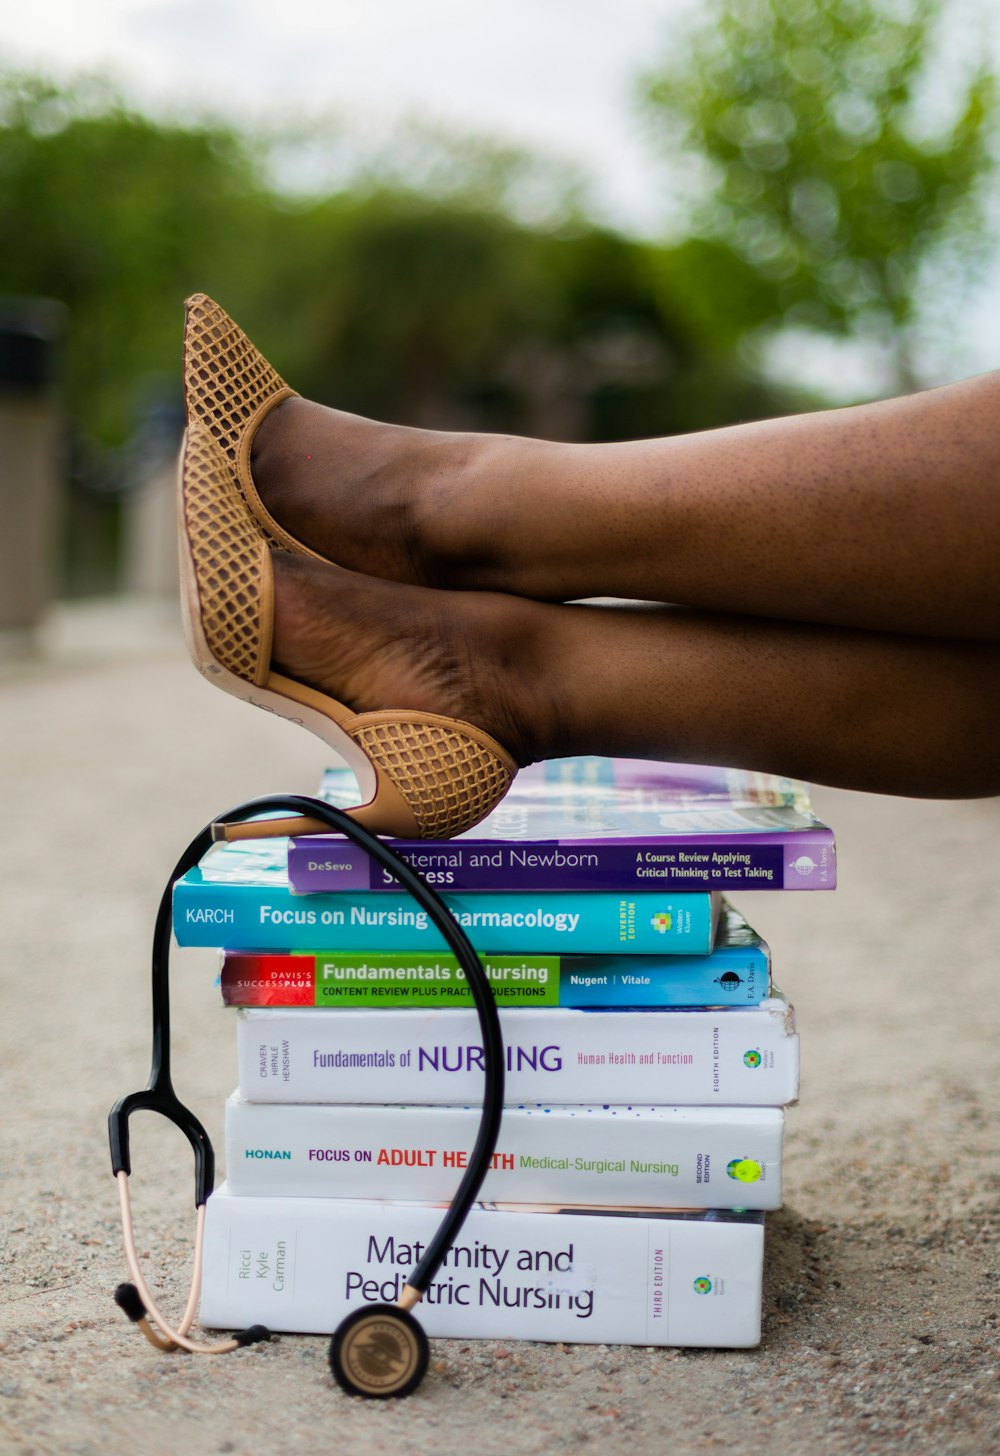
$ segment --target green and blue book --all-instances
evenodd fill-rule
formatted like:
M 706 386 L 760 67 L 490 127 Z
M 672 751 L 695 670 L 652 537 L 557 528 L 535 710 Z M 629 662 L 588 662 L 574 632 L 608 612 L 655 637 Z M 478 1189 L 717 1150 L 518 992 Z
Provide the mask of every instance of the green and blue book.
M 714 948 L 709 955 L 481 955 L 480 959 L 498 1004 L 523 1007 L 620 1008 L 757 1005 L 770 994 L 770 956 L 768 947 L 735 909 L 724 903 Z M 220 975 L 221 998 L 227 1006 L 317 1007 L 334 1009 L 436 1007 L 470 1007 L 473 1003 L 465 974 L 451 953 L 318 951 L 256 952 L 234 950 L 224 952 Z

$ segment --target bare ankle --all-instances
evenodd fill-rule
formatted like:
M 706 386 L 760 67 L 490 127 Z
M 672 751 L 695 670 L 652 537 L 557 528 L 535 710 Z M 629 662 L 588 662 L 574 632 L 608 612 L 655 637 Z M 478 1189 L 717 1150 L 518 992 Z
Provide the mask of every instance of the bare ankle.
M 560 600 L 579 585 L 577 578 L 565 581 L 565 563 L 574 559 L 572 539 L 583 523 L 567 519 L 566 490 L 575 468 L 572 447 L 518 437 L 441 432 L 389 425 L 336 411 L 296 397 L 283 402 L 262 420 L 253 441 L 251 459 L 252 486 L 278 529 L 275 533 L 284 546 L 380 579 L 452 590 L 494 590 L 546 600 Z
M 274 661 L 280 671 L 359 712 L 406 708 L 457 718 L 488 732 L 521 766 L 543 755 L 554 738 L 547 679 L 538 669 L 538 628 L 533 614 L 546 610 L 537 604 L 493 593 L 447 593 L 370 578 L 300 556 L 277 551 L 272 554 L 275 580 Z

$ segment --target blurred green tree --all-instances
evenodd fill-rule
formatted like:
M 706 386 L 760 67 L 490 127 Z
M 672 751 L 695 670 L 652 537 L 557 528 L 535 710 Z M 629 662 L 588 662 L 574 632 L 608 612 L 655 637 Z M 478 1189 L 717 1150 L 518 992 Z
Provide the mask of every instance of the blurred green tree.
M 150 372 L 177 372 L 178 300 L 210 278 L 220 286 L 229 278 L 240 292 L 258 265 L 251 246 L 269 205 L 244 138 L 221 124 L 187 126 L 158 123 L 130 110 L 104 81 L 91 77 L 63 86 L 17 72 L 0 77 L 0 294 L 52 296 L 69 305 L 71 324 L 66 383 L 79 428 L 99 441 L 118 442 L 128 433 L 137 399 L 137 387 Z
M 281 246 L 272 249 L 269 296 L 257 300 L 255 337 L 305 393 L 323 402 L 384 419 L 428 427 L 507 431 L 567 439 L 593 440 L 664 434 L 773 412 L 779 408 L 778 393 L 749 380 L 724 356 L 709 357 L 681 323 L 682 305 L 654 262 L 659 250 L 582 221 L 558 230 L 529 228 L 453 197 L 446 203 L 414 192 L 381 190 L 322 199 L 281 222 Z
M 827 334 L 875 337 L 888 348 L 901 390 L 917 384 L 921 297 L 931 265 L 956 277 L 967 273 L 983 247 L 982 185 L 992 165 L 998 89 L 983 46 L 965 66 L 942 67 L 948 9 L 940 0 L 705 0 L 695 27 L 641 83 L 646 112 L 674 170 L 686 182 L 687 235 L 669 261 L 672 280 L 688 279 L 689 319 L 699 335 L 728 346 L 753 332 L 790 324 Z
M 406 164 L 407 152 L 365 156 L 336 192 L 282 191 L 277 180 L 294 159 L 296 140 L 316 155 L 337 147 L 336 129 L 319 121 L 311 136 L 264 128 L 252 137 L 220 122 L 168 123 L 137 114 L 99 77 L 60 86 L 38 77 L 0 73 L 0 295 L 49 295 L 67 304 L 70 318 L 67 394 L 76 434 L 100 475 L 102 452 L 128 438 L 152 380 L 178 392 L 180 302 L 200 288 L 219 298 L 303 391 L 332 404 L 390 419 L 439 426 L 531 431 L 585 439 L 667 432 L 775 409 L 774 394 L 749 384 L 721 356 L 711 359 L 685 323 L 677 289 L 656 262 L 658 250 L 587 222 L 579 213 L 577 184 L 518 154 L 420 133 L 422 169 Z M 529 225 L 517 211 L 545 215 Z

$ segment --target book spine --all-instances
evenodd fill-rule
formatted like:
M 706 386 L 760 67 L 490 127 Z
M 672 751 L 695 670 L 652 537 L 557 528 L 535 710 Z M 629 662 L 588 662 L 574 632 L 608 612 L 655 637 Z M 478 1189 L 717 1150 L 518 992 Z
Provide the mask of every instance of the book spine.
M 759 1343 L 764 1225 L 760 1215 L 732 1218 L 584 1215 L 570 1211 L 516 1211 L 475 1207 L 417 1311 L 429 1336 L 711 1347 L 751 1347 Z M 441 1219 L 441 1208 L 317 1199 L 257 1199 L 230 1196 L 223 1186 L 207 1202 L 200 1322 L 211 1328 L 243 1328 L 259 1322 L 276 1331 L 327 1334 L 348 1312 L 367 1303 L 394 1302 Z
M 173 926 L 178 945 L 263 950 L 327 950 L 333 940 L 340 950 L 442 950 L 447 944 L 426 913 L 408 897 L 378 894 L 296 895 L 287 888 L 207 881 L 184 877 L 175 884 L 173 895 Z M 550 953 L 706 954 L 711 951 L 720 902 L 719 895 L 651 893 L 624 898 L 617 895 L 579 893 L 554 896 L 466 894 L 444 896 L 445 901 L 478 950 L 489 954 Z
M 782 1112 L 777 1109 L 546 1108 L 505 1107 L 498 1143 L 482 1189 L 482 1197 L 503 1202 L 646 1207 L 775 1209 L 781 1205 Z M 292 1196 L 446 1202 L 453 1196 L 479 1131 L 479 1108 L 255 1104 L 233 1097 L 227 1102 L 225 1124 L 226 1165 L 229 1190 L 239 1196 Z
M 770 994 L 768 953 L 759 946 L 718 948 L 708 956 L 642 957 L 555 956 L 479 957 L 499 1005 L 618 1008 L 757 1005 Z M 224 953 L 219 980 L 224 1004 L 231 1006 L 311 1006 L 335 1009 L 429 1007 L 467 1007 L 473 1004 L 466 978 L 455 957 L 446 952 L 428 955 L 413 953 L 280 952 L 271 954 L 231 951 Z
M 657 888 L 673 892 L 743 889 L 835 889 L 836 865 L 833 833 L 824 828 L 779 833 L 687 835 L 668 843 L 641 838 L 584 842 L 526 842 L 464 839 L 431 844 L 426 841 L 393 841 L 393 848 L 444 891 L 596 891 L 631 893 Z M 397 890 L 393 876 L 373 863 L 359 848 L 337 837 L 320 836 L 288 842 L 288 877 L 293 889 L 301 893 Z
M 793 1013 L 785 1001 L 774 997 L 757 1008 L 626 1012 L 501 1008 L 500 1017 L 505 1046 L 506 1102 L 588 1104 L 595 1102 L 688 1106 L 784 1106 L 797 1097 L 798 1046 Z M 360 1010 L 347 1017 L 318 1017 L 313 1010 L 250 1009 L 237 1012 L 238 1091 L 245 1100 L 271 1102 L 467 1104 L 477 1102 L 482 1094 L 483 1056 L 477 1016 L 465 1010 Z

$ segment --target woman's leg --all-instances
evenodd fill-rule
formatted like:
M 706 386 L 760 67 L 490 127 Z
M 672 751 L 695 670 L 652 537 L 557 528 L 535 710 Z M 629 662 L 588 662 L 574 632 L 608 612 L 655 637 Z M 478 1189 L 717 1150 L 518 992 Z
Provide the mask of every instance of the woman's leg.
M 664 439 L 605 445 L 568 445 L 497 436 L 451 435 L 377 424 L 299 400 L 287 401 L 265 420 L 254 443 L 253 470 L 260 494 L 281 525 L 332 561 L 375 576 L 453 589 L 490 589 L 551 601 L 603 596 L 649 600 L 798 621 L 946 637 L 1000 641 L 1000 372 L 899 399 Z
M 557 605 L 491 592 L 444 592 L 374 579 L 286 553 L 275 553 L 276 594 L 274 664 L 357 709 L 411 707 L 466 719 L 489 731 L 523 764 L 536 759 L 584 753 L 672 759 L 769 770 L 831 785 L 932 798 L 1000 794 L 1000 646 L 827 627 L 667 607 Z

